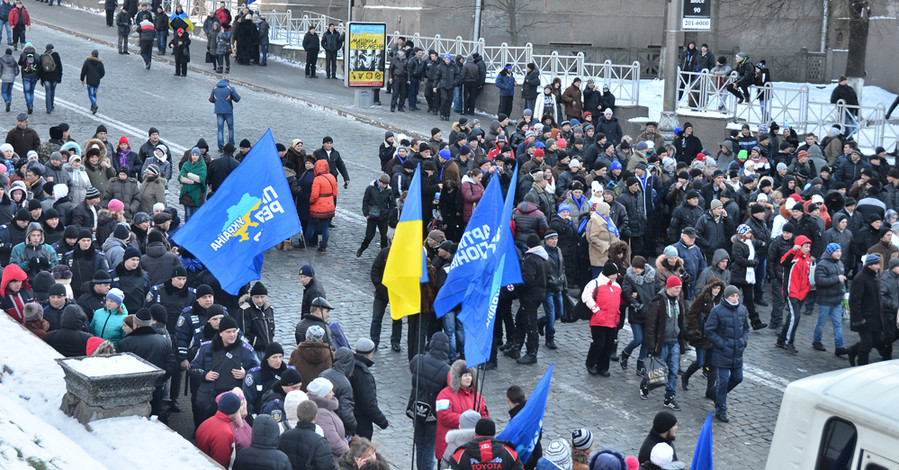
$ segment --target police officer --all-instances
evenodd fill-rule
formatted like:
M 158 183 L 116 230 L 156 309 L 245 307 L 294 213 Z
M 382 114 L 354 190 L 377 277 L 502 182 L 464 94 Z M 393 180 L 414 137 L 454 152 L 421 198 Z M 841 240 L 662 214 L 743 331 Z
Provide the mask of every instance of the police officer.
M 165 308 L 167 316 L 167 320 L 165 324 L 169 334 L 172 338 L 176 338 L 176 325 L 182 312 L 194 303 L 196 299 L 195 289 L 187 286 L 187 270 L 181 266 L 177 266 L 173 270 L 171 279 L 162 284 L 156 285 L 151 288 L 146 297 L 146 304 L 148 308 L 157 304 Z M 169 397 L 173 411 L 180 412 L 181 408 L 177 400 L 182 382 L 181 368 L 172 377 Z
M 331 347 L 332 351 L 336 349 L 331 338 L 331 332 L 328 320 L 330 312 L 334 307 L 323 297 L 315 297 L 310 304 L 310 312 L 297 325 L 295 331 L 295 336 L 298 344 L 306 338 L 306 330 L 313 325 L 319 325 L 325 330 L 325 342 Z
M 293 368 L 288 368 L 282 375 L 281 379 L 272 384 L 272 388 L 263 394 L 261 399 L 261 403 L 258 414 L 269 414 L 278 422 L 286 421 L 286 416 L 284 410 L 284 402 L 287 394 L 292 391 L 301 391 L 303 383 L 301 374 Z
M 247 402 L 247 408 L 250 415 L 256 414 L 262 403 L 262 396 L 271 389 L 273 385 L 281 379 L 286 371 L 294 368 L 283 361 L 284 352 L 282 346 L 276 342 L 270 342 L 265 349 L 263 359 L 260 365 L 249 370 L 243 384 L 243 389 Z

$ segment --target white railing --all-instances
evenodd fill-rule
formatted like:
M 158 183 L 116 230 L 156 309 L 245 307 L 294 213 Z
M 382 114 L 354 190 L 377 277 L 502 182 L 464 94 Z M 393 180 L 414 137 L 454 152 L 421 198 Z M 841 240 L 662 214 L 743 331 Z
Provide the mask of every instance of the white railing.
M 483 59 L 487 67 L 488 77 L 496 75 L 505 65 L 510 64 L 513 66 L 512 73 L 516 76 L 524 76 L 526 73 L 526 64 L 530 62 L 533 55 L 533 47 L 531 43 L 528 43 L 524 46 L 510 46 L 506 43 L 503 43 L 499 46 L 483 46 L 481 53 Z
M 580 76 L 585 80 L 592 78 L 598 84 L 608 85 L 612 94 L 616 96 L 616 104 L 631 104 L 635 105 L 639 103 L 640 67 L 639 62 L 635 61 L 631 64 L 612 64 L 609 59 L 601 64 L 593 63 L 583 63 Z
M 809 122 L 806 128 L 808 132 L 813 132 L 817 135 L 826 135 L 833 125 L 840 125 L 842 130 L 849 128 L 849 135 L 858 143 L 859 147 L 872 150 L 877 147 L 890 145 L 890 141 L 886 138 L 887 130 L 892 133 L 896 131 L 884 121 L 885 111 L 883 104 L 879 103 L 873 107 L 847 105 L 842 99 L 836 104 L 825 102 L 809 102 Z M 891 144 L 895 146 L 895 136 Z
M 272 11 L 265 17 L 270 26 L 270 41 L 285 43 L 290 46 L 301 47 L 304 35 L 306 34 L 310 27 L 315 27 L 316 31 L 320 34 L 327 29 L 327 25 L 334 20 L 324 15 L 312 17 L 305 15 L 300 18 L 294 18 L 291 11 L 283 12 Z M 341 22 L 335 25 L 336 30 L 343 33 L 345 29 L 345 24 Z

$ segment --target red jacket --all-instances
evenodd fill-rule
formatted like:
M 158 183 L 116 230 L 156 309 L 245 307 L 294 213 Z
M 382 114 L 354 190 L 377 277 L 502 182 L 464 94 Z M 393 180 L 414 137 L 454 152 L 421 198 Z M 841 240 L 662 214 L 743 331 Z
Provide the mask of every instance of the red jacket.
M 784 269 L 784 284 L 783 288 L 789 297 L 795 298 L 801 301 L 809 294 L 811 287 L 809 276 L 810 272 L 810 254 L 803 255 L 801 251 L 791 249 L 785 253 L 781 260 L 781 264 Z M 796 238 L 795 244 L 801 246 L 806 243 L 812 243 L 807 237 L 801 235 Z
M 338 190 L 337 180 L 330 172 L 327 160 L 318 160 L 315 164 L 315 177 L 312 184 L 310 195 L 310 217 L 317 219 L 325 219 L 333 217 L 335 212 L 335 202 Z
M 19 18 L 20 12 L 18 8 L 13 8 L 10 12 L 8 18 L 8 22 L 10 26 L 15 27 L 19 22 Z M 30 17 L 27 10 L 23 7 L 21 10 L 21 14 L 23 19 L 24 25 L 30 26 Z
M 464 361 L 456 361 L 447 374 L 447 381 L 450 385 L 443 389 L 438 395 L 435 401 L 437 422 L 435 454 L 438 460 L 442 459 L 447 445 L 446 440 L 446 432 L 459 428 L 459 418 L 464 411 L 474 409 L 474 405 L 476 394 L 474 386 L 466 388 L 460 387 L 461 375 L 465 372 Z M 479 399 L 479 406 L 477 410 L 484 419 L 490 416 L 483 395 Z
M 2 296 L 2 304 L 8 315 L 20 324 L 24 324 L 24 304 L 34 300 L 30 292 L 31 288 L 26 273 L 16 263 L 11 263 L 5 267 L 0 284 L 0 296 Z M 19 291 L 15 294 L 7 291 L 7 285 L 14 280 L 23 282 Z
M 218 463 L 225 468 L 230 468 L 232 454 L 234 451 L 235 440 L 231 424 L 233 420 L 227 415 L 218 410 L 215 415 L 204 421 L 199 427 L 196 432 L 196 446 Z
M 582 295 L 582 301 L 590 308 L 593 313 L 590 320 L 589 325 L 613 328 L 618 325 L 620 318 L 620 310 L 622 290 L 619 284 L 603 275 L 600 275 L 586 285 Z

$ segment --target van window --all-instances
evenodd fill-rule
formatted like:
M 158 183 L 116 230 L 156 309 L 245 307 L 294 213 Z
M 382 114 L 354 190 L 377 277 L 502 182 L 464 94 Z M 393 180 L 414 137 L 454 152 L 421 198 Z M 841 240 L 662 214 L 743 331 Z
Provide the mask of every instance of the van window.
M 817 462 L 815 470 L 849 470 L 855 450 L 857 435 L 856 427 L 850 422 L 840 418 L 832 417 L 825 424 L 823 429 Z
M 868 463 L 870 464 L 866 465 L 865 470 L 889 470 L 884 467 L 878 464 L 874 463 Z

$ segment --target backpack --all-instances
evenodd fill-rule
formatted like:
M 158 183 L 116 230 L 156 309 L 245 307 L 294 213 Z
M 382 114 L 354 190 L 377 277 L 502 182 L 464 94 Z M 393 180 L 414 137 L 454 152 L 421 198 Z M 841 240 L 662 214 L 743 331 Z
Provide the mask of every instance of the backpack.
M 56 63 L 50 53 L 46 53 L 41 55 L 41 68 L 44 73 L 50 73 L 55 72 L 56 68 Z
M 37 61 L 33 52 L 27 52 L 26 57 L 25 64 L 23 72 L 26 73 L 37 73 L 37 64 L 36 66 Z

